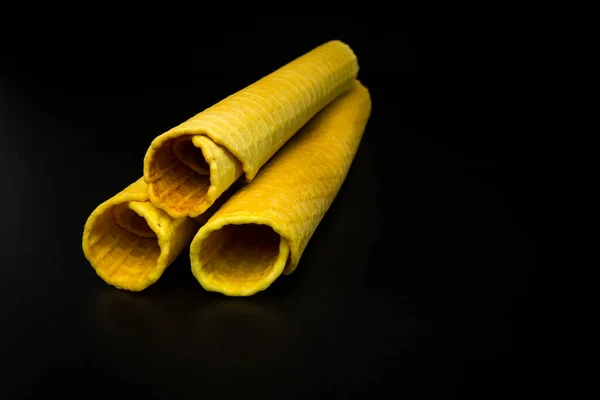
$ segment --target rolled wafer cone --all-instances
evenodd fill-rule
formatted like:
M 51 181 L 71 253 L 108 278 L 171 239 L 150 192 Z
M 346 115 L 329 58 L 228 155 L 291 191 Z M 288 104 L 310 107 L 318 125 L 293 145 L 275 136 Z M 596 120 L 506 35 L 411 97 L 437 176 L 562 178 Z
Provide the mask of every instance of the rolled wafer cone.
M 234 182 L 243 175 L 246 182 L 252 181 L 259 170 L 308 120 L 339 95 L 351 88 L 358 72 L 357 59 L 350 47 L 338 40 L 326 43 L 301 56 L 242 90 L 228 97 L 154 139 L 147 152 L 144 161 L 144 179 L 148 185 L 149 198 L 153 204 L 162 209 L 174 218 L 195 217 L 203 213 Z
M 205 289 L 231 296 L 249 296 L 267 288 L 282 272 L 288 274 L 294 271 L 307 244 L 341 187 L 357 150 L 370 114 L 371 102 L 368 90 L 359 82 L 355 81 L 354 87 L 320 112 L 263 167 L 254 181 L 238 191 L 218 210 L 196 234 L 190 246 L 190 257 L 193 274 Z
M 98 206 L 89 217 L 84 228 L 82 247 L 85 256 L 97 273 L 105 282 L 118 288 L 133 291 L 140 291 L 157 281 L 165 270 L 189 243 L 200 226 L 200 222 L 189 218 L 175 219 L 149 202 L 146 183 L 141 178 L 122 191 Z

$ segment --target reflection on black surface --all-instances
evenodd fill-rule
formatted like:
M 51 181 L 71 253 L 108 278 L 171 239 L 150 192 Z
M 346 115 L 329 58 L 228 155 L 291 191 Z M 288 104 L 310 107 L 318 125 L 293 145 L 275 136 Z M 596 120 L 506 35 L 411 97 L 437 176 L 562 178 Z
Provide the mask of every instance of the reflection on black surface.
M 277 361 L 286 350 L 289 326 L 274 304 L 247 299 L 210 296 L 198 289 L 199 296 L 182 296 L 172 293 L 167 297 L 148 297 L 107 287 L 99 293 L 96 299 L 94 321 L 92 329 L 94 356 L 102 369 L 119 370 L 121 375 L 145 382 L 151 385 L 156 382 L 167 382 L 180 390 L 198 393 L 208 389 L 215 390 L 220 385 L 231 385 L 227 378 L 235 373 L 237 384 L 251 385 L 257 372 L 277 367 Z M 257 368 L 245 371 L 250 365 Z M 205 380 L 203 376 L 210 376 L 211 380 Z
M 250 299 L 219 298 L 199 310 L 196 321 L 196 326 L 200 335 L 200 341 L 205 342 L 207 351 L 214 352 L 216 357 L 223 359 L 224 363 L 233 362 L 238 358 L 251 357 L 264 358 L 270 354 L 278 353 L 286 343 L 286 333 L 287 327 L 285 321 L 273 305 L 261 304 Z

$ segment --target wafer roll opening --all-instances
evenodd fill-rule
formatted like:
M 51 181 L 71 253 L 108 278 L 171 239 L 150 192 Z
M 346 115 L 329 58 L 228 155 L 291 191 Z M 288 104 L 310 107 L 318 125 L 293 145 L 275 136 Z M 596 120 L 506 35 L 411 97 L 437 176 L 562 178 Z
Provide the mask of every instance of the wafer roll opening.
M 241 164 L 227 150 L 201 135 L 184 135 L 179 137 L 163 141 L 150 150 L 152 157 L 147 157 L 146 174 L 149 183 L 148 194 L 153 204 L 164 210 L 173 218 L 197 217 L 207 210 L 221 194 L 235 182 L 242 173 Z
M 85 250 L 87 258 L 101 277 L 114 283 L 117 287 L 136 291 L 137 282 L 141 285 L 148 281 L 148 277 L 157 267 L 161 251 L 157 236 L 144 217 L 143 210 L 134 210 L 136 202 L 125 202 L 106 209 L 93 220 L 89 228 L 89 241 Z
M 286 241 L 268 225 L 250 223 L 224 225 L 218 229 L 207 231 L 202 239 L 194 242 L 191 249 L 191 254 L 194 273 L 204 288 L 210 291 L 216 289 L 227 294 L 241 296 L 253 294 L 268 287 L 283 271 L 289 256 L 289 247 Z
M 154 184 L 149 194 L 162 208 L 167 209 L 172 216 L 181 218 L 187 215 L 188 210 L 205 197 L 210 186 L 210 172 L 201 150 L 194 147 L 191 138 L 186 137 L 181 140 L 175 139 L 166 141 L 157 150 L 150 166 L 150 174 L 154 179 Z

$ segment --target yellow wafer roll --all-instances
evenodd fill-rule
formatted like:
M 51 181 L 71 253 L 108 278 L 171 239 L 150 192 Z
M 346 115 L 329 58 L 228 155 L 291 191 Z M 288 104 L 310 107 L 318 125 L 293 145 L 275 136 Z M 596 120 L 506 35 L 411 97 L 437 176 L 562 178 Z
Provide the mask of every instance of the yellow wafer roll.
M 157 281 L 165 270 L 189 243 L 201 224 L 193 219 L 174 219 L 156 207 L 149 201 L 145 182 L 141 178 L 97 207 L 88 218 L 84 228 L 82 247 L 85 256 L 97 273 L 105 282 L 118 288 L 133 291 L 140 291 Z
M 144 161 L 144 179 L 147 184 L 151 202 L 174 218 L 195 217 L 201 214 L 234 182 L 243 174 L 247 182 L 252 181 L 259 170 L 308 120 L 339 95 L 351 88 L 358 72 L 357 59 L 350 47 L 339 41 L 331 41 L 317 47 L 249 86 L 228 97 L 154 139 L 147 152 Z
M 368 90 L 359 82 L 355 81 L 354 87 L 334 101 L 316 116 L 263 167 L 255 180 L 238 191 L 218 210 L 196 234 L 190 247 L 190 257 L 193 274 L 206 290 L 218 292 L 231 296 L 249 296 L 267 288 L 282 272 L 288 274 L 294 271 L 309 240 L 337 194 L 345 178 L 357 150 L 370 114 L 371 102 Z

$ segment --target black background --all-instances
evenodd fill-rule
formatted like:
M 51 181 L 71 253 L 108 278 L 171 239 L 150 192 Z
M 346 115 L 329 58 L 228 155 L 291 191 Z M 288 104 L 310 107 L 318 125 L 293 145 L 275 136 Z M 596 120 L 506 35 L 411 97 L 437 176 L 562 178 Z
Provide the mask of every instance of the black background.
M 23 398 L 57 394 L 77 394 L 83 397 L 131 395 L 135 398 L 225 398 L 236 396 L 290 398 L 310 396 L 344 398 L 357 393 L 373 395 L 437 393 L 484 396 L 539 392 L 543 374 L 542 340 L 539 336 L 535 276 L 540 254 L 534 234 L 538 194 L 548 178 L 538 174 L 538 164 L 531 150 L 535 139 L 503 124 L 500 117 L 476 118 L 478 111 L 461 108 L 463 93 L 449 70 L 457 58 L 426 65 L 416 56 L 423 51 L 415 36 L 390 23 L 354 18 L 311 17 L 310 30 L 298 21 L 234 24 L 223 30 L 207 28 L 168 36 L 141 31 L 127 35 L 43 34 L 3 50 L 0 66 L 0 236 L 0 322 L 3 398 Z M 152 138 L 325 41 L 336 38 L 347 42 L 358 55 L 361 81 L 370 89 L 374 108 L 362 143 L 344 186 L 311 241 L 295 274 L 280 278 L 270 289 L 251 298 L 229 298 L 204 292 L 190 274 L 187 249 L 155 285 L 138 295 L 116 290 L 97 277 L 80 250 L 83 223 L 96 206 L 141 176 L 142 158 Z M 451 84 L 432 88 L 431 81 Z

